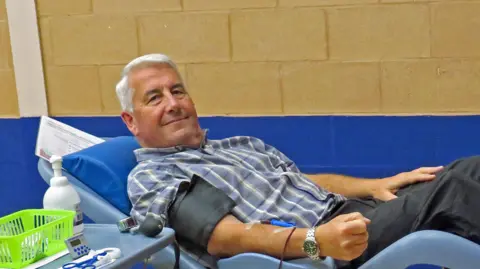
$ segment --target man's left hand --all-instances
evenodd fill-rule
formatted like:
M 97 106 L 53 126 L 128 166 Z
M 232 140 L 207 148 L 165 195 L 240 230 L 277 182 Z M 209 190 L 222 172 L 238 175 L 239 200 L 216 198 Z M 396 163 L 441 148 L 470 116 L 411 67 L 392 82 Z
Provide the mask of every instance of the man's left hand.
M 420 182 L 430 181 L 436 178 L 435 174 L 444 168 L 440 166 L 438 167 L 422 167 L 409 172 L 403 172 L 391 177 L 380 179 L 373 182 L 372 194 L 374 198 L 386 201 L 397 198 L 396 193 L 399 189 L 408 185 Z

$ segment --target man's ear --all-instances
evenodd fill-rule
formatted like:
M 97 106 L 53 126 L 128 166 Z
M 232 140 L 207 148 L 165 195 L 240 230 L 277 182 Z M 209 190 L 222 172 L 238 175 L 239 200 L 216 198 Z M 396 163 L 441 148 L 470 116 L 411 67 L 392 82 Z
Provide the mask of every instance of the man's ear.
M 135 136 L 138 134 L 138 131 L 135 120 L 131 114 L 127 112 L 123 111 L 121 114 L 121 117 L 123 121 L 132 134 Z

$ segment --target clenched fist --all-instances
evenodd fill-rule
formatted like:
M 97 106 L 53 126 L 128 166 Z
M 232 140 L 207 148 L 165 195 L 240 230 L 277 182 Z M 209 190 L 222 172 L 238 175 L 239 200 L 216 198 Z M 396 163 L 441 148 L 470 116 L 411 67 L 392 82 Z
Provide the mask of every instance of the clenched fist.
M 368 243 L 368 236 L 367 225 L 371 222 L 361 214 L 356 212 L 354 213 L 339 215 L 327 223 L 326 223 L 317 227 L 315 234 L 316 240 L 319 246 L 321 256 L 329 256 L 336 259 L 349 261 L 358 257 L 366 250 Z

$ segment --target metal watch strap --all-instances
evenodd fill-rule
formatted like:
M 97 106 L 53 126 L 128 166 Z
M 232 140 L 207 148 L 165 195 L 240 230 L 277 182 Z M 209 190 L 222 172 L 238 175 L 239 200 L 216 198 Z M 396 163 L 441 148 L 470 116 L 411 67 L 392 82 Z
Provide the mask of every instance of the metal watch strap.
M 308 229 L 306 236 L 308 238 L 315 238 L 315 228 L 312 228 Z
M 306 239 L 310 239 L 314 241 L 316 243 L 317 247 L 317 251 L 316 255 L 309 256 L 310 259 L 315 260 L 319 260 L 320 258 L 319 252 L 320 253 L 318 246 L 318 242 L 317 244 L 315 236 L 316 227 L 314 227 L 309 229 L 308 230 L 306 235 Z

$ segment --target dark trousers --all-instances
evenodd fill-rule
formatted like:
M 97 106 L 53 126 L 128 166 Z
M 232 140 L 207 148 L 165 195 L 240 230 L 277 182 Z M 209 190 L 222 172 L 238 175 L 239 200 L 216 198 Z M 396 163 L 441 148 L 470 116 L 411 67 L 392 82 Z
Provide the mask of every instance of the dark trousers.
M 389 245 L 410 233 L 425 229 L 446 231 L 463 237 L 480 244 L 480 156 L 458 160 L 448 165 L 437 176 L 435 180 L 428 182 L 414 184 L 397 191 L 398 198 L 387 202 L 369 198 L 348 200 L 340 207 L 334 213 L 329 219 L 339 215 L 354 212 L 360 212 L 372 221 L 368 227 L 369 237 L 369 244 L 367 250 L 358 258 L 349 262 L 337 261 L 338 268 L 357 268 Z

